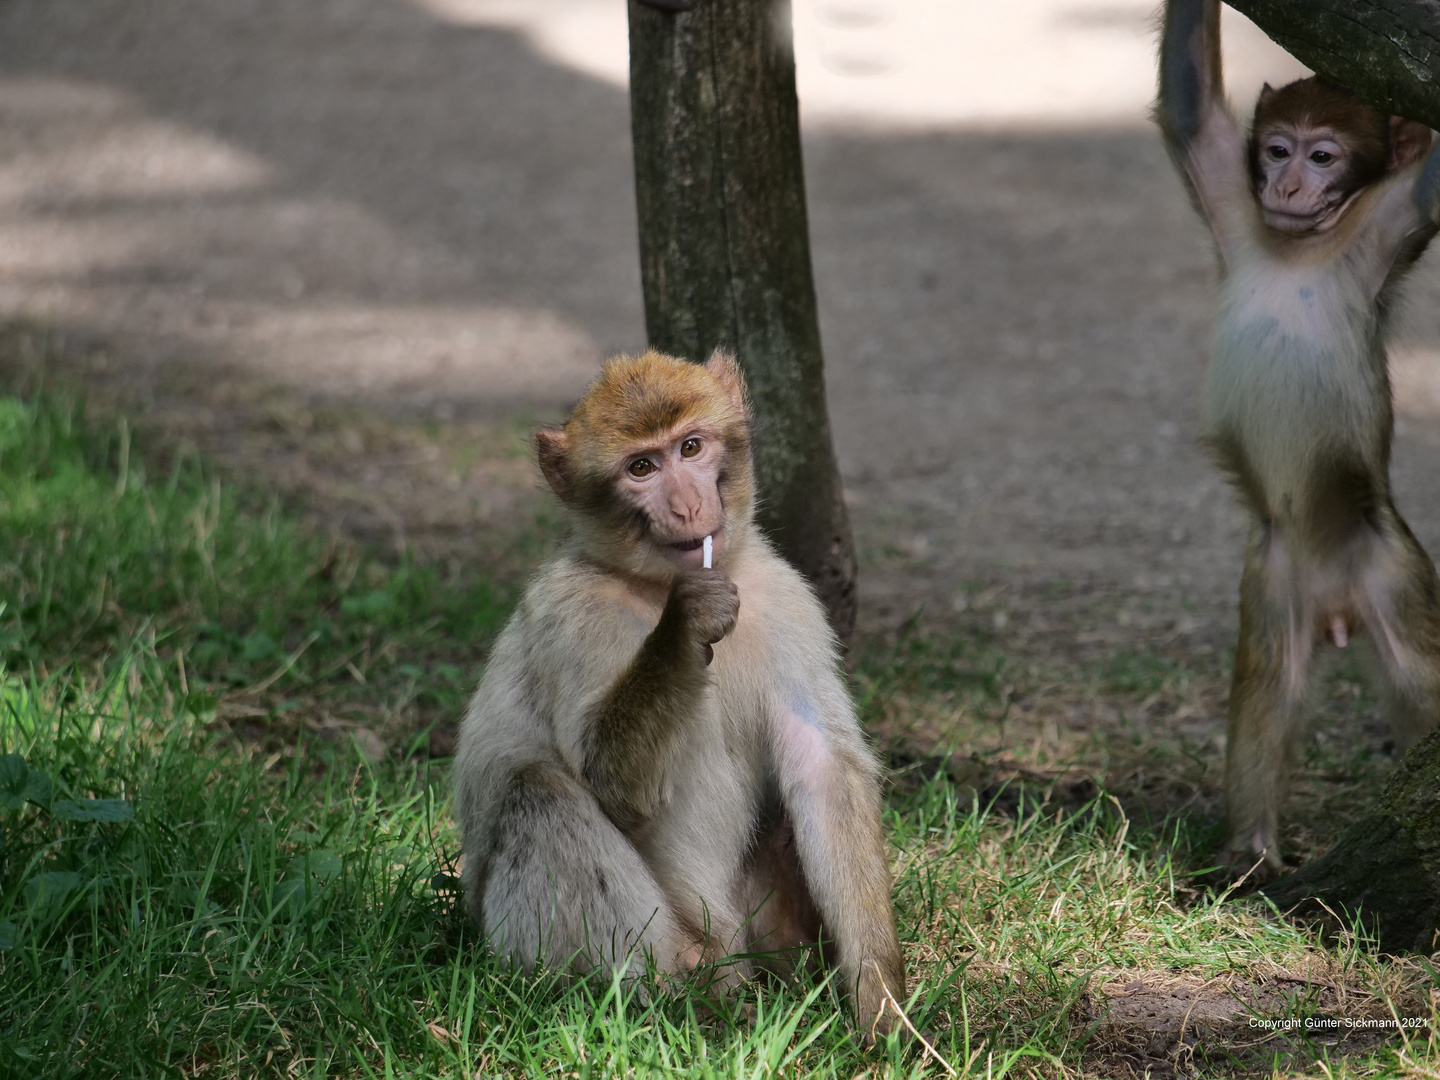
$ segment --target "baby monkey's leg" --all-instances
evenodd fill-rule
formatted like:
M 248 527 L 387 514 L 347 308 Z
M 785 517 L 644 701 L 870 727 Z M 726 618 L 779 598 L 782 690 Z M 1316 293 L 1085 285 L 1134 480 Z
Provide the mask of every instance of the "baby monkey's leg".
M 1388 693 L 1389 716 L 1397 745 L 1403 750 L 1430 731 L 1440 717 L 1440 586 L 1434 565 L 1399 515 L 1392 509 L 1383 519 L 1381 532 L 1362 573 L 1362 600 Z
M 1302 715 L 1309 665 L 1314 646 L 1314 631 L 1294 590 L 1289 556 L 1280 539 L 1268 530 L 1259 530 L 1248 545 L 1240 592 L 1240 628 L 1232 683 L 1226 757 L 1227 860 L 1232 869 L 1243 872 L 1264 858 L 1256 874 L 1263 879 L 1283 869 L 1279 853 L 1278 819 Z

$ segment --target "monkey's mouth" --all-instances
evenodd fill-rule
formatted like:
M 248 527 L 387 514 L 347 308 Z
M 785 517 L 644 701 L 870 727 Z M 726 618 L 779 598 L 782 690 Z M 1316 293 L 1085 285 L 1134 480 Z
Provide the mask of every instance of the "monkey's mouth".
M 1332 211 L 1323 211 L 1306 214 L 1298 214 L 1266 208 L 1264 212 L 1265 223 L 1270 227 L 1280 232 L 1293 234 L 1317 231 L 1323 231 L 1333 225 L 1339 216 Z
M 693 540 L 684 541 L 668 544 L 671 549 L 682 552 L 687 552 L 696 550 L 702 547 L 704 538 L 700 537 Z
M 1262 203 L 1262 215 L 1267 226 L 1285 233 L 1326 232 L 1337 223 L 1359 195 L 1357 191 L 1344 198 L 1307 212 L 1292 212 Z

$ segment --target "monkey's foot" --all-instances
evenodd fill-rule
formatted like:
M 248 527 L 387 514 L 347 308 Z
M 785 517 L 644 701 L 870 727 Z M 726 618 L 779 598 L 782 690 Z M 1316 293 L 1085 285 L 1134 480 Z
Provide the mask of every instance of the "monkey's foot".
M 1234 888 L 1244 888 L 1260 886 L 1274 880 L 1289 870 L 1272 847 L 1257 851 L 1249 844 L 1232 844 L 1221 852 L 1221 866 L 1215 875 L 1216 883 Z

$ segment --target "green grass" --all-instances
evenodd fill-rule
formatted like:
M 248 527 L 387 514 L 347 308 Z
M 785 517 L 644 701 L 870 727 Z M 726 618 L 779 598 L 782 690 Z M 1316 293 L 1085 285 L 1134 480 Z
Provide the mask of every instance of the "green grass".
M 348 545 L 298 528 L 281 510 L 222 487 L 192 458 L 146 477 L 124 430 L 92 432 L 63 401 L 0 399 L 0 929 L 0 1077 L 302 1076 L 411 1077 L 668 1075 L 852 1077 L 858 1075 L 1121 1075 L 1143 1059 L 1096 1007 L 1111 986 L 1136 980 L 1251 988 L 1301 973 L 1312 980 L 1294 1001 L 1266 998 L 1261 1011 L 1327 1008 L 1345 1015 L 1409 1015 L 1436 984 L 1432 968 L 1381 959 L 1352 936 L 1325 945 L 1285 922 L 1198 890 L 1185 874 L 1199 868 L 1175 823 L 1137 836 L 1109 796 L 1068 811 L 1021 795 L 1007 814 L 960 793 L 943 774 L 895 789 L 885 819 L 894 844 L 896 903 L 914 991 L 905 1009 L 947 1065 L 900 1038 L 862 1049 L 827 981 L 749 987 L 738 1002 L 708 1003 L 697 994 L 512 973 L 495 964 L 459 908 L 452 888 L 457 836 L 449 816 L 447 763 L 416 752 L 430 723 L 454 719 L 514 592 L 476 568 L 449 578 L 411 561 L 392 566 Z M 1190 1047 L 1200 1075 L 1325 1067 L 1334 1075 L 1434 1076 L 1435 1048 L 1423 1038 L 1334 1047 L 1291 1040 L 1244 1048 L 1224 1037 Z M 944 643 L 912 643 L 868 663 L 862 684 L 889 698 L 1001 693 L 1004 669 Z M 385 735 L 383 756 L 343 736 L 361 726 Z
M 385 566 L 342 541 L 305 533 L 272 505 L 246 504 L 185 454 L 171 463 L 164 478 L 149 483 L 131 450 L 127 427 L 97 433 L 80 424 L 73 404 L 50 397 L 33 406 L 0 398 L 0 633 L 0 660 L 13 670 L 51 671 L 105 660 L 141 643 L 174 661 L 183 694 L 193 681 L 211 697 L 216 689 L 270 687 L 300 695 L 323 694 L 330 706 L 375 713 L 377 702 L 423 715 L 456 715 L 473 684 L 477 657 L 508 614 L 509 593 L 480 577 L 446 581 L 435 568 L 413 565 Z

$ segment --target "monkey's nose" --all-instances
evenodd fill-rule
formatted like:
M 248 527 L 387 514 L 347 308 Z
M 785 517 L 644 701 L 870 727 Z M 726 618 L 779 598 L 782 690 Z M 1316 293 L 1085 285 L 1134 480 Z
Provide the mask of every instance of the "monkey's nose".
M 703 513 L 705 501 L 703 492 L 692 490 L 671 491 L 670 502 L 672 513 L 679 519 L 687 523 L 697 520 Z

